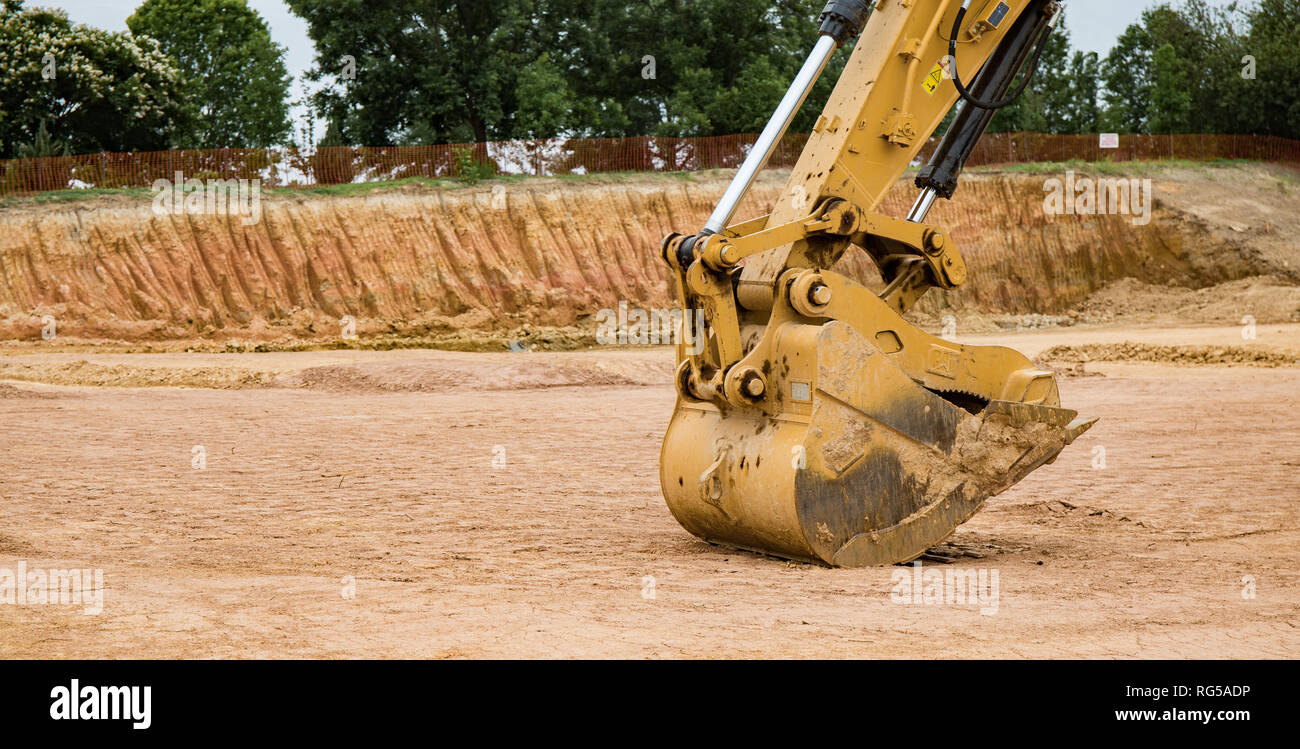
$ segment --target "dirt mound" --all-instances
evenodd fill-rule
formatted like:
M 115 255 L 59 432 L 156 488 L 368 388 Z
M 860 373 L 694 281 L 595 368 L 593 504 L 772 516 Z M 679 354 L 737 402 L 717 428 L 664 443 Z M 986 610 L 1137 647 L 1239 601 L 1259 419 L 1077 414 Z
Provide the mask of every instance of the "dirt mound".
M 351 393 L 416 392 L 438 393 L 522 390 L 562 387 L 580 387 L 661 385 L 672 378 L 672 366 L 667 362 L 661 365 L 640 366 L 636 372 L 607 367 L 599 363 L 561 363 L 532 361 L 527 354 L 519 354 L 519 362 L 458 362 L 442 361 L 434 363 L 336 365 L 313 367 L 277 378 L 276 386 Z
M 7 383 L 0 382 L 0 399 L 41 399 L 53 397 L 51 394 L 38 391 L 15 387 Z
M 236 361 L 237 357 L 217 357 L 206 366 L 187 366 L 186 354 L 167 356 L 149 366 L 109 361 L 72 360 L 56 354 L 53 360 L 0 362 L 0 378 L 65 386 L 102 387 L 171 387 L 225 389 L 287 388 L 357 394 L 374 393 L 443 393 L 527 390 L 562 387 L 661 386 L 673 379 L 674 363 L 668 352 L 617 351 L 609 355 L 578 354 L 544 359 L 525 352 L 511 355 L 484 355 L 438 354 L 434 360 L 374 361 L 303 366 L 284 360 L 262 361 L 260 355 Z M 0 381 L 0 398 L 56 397 L 52 394 L 15 387 Z
M 1130 277 L 1111 283 L 1071 310 L 1071 319 L 1087 323 L 1107 323 L 1120 320 L 1127 322 L 1157 321 L 1172 318 L 1184 323 L 1243 324 L 1248 317 L 1257 321 L 1278 322 L 1300 321 L 1300 288 L 1277 276 L 1256 276 L 1197 289 L 1145 283 Z
M 6 379 L 72 386 L 140 387 L 184 387 L 226 389 L 240 389 L 268 386 L 275 377 L 274 373 L 225 368 L 147 367 L 128 365 L 101 365 L 82 360 L 69 363 L 59 362 L 44 362 L 33 364 L 14 362 L 0 363 L 0 379 Z
M 333 195 L 275 190 L 264 196 L 262 221 L 246 226 L 238 215 L 155 215 L 149 198 L 120 196 L 55 204 L 23 203 L 0 210 L 0 339 L 39 340 L 53 317 L 60 340 L 281 342 L 342 340 L 352 324 L 361 340 L 389 337 L 471 348 L 479 344 L 451 340 L 460 331 L 514 331 L 529 326 L 589 330 L 595 314 L 624 302 L 651 309 L 674 305 L 666 269 L 656 255 L 665 233 L 701 226 L 729 182 L 727 172 L 697 174 L 502 181 L 467 187 L 418 186 Z M 930 216 L 959 244 L 970 268 L 970 282 L 958 292 L 931 292 L 916 309 L 922 320 L 960 311 L 964 319 L 1000 314 L 1107 319 L 1175 312 L 1206 320 L 1254 315 L 1260 323 L 1300 319 L 1300 254 L 1294 239 L 1300 230 L 1300 183 L 1281 166 L 1143 168 L 1154 181 L 1154 208 L 1150 223 L 1140 225 L 1130 216 L 1044 215 L 1044 175 L 1019 172 L 969 174 L 953 201 L 941 201 Z M 761 216 L 776 202 L 788 173 L 764 172 L 738 216 Z M 905 215 L 916 191 L 905 177 L 879 207 L 888 215 Z M 854 250 L 841 261 L 840 270 L 870 283 L 877 275 L 864 253 Z
M 1051 500 L 1017 507 L 1008 510 L 1014 515 L 1019 515 L 1039 524 L 1054 524 L 1060 521 L 1080 522 L 1092 525 L 1132 524 L 1136 527 L 1153 528 L 1152 524 L 1142 521 L 1136 521 L 1126 516 L 1108 509 L 1077 505 L 1059 500 Z
M 1048 369 L 1060 377 L 1073 378 L 1105 377 L 1105 375 L 1087 368 L 1087 362 L 1080 360 L 1047 360 L 1040 357 L 1033 361 L 1040 369 Z
M 1300 353 L 1265 347 L 1245 346 L 1158 345 L 1139 343 L 1064 345 L 1045 350 L 1038 358 L 1041 362 L 1075 362 L 1100 361 L 1125 362 L 1147 362 L 1182 365 L 1242 365 L 1266 367 L 1288 367 L 1300 365 Z
M 0 555 L 18 557 L 23 556 L 32 555 L 38 552 L 37 548 L 28 542 L 22 539 L 0 534 Z

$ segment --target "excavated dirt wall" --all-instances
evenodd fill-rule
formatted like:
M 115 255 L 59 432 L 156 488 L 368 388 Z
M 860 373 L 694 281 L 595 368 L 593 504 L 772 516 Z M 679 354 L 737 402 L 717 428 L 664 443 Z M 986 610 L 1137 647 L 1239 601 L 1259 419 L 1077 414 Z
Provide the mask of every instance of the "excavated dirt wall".
M 686 176 L 597 177 L 482 184 L 470 187 L 411 186 L 343 196 L 268 190 L 258 224 L 228 215 L 157 215 L 148 196 L 115 196 L 60 203 L 18 202 L 0 210 L 0 339 L 38 339 L 52 316 L 60 336 L 120 340 L 338 338 L 343 316 L 355 317 L 358 332 L 419 335 L 451 330 L 573 325 L 622 300 L 645 307 L 672 306 L 671 288 L 656 251 L 663 234 L 700 227 L 726 186 L 728 173 Z M 968 175 L 953 202 L 938 205 L 930 220 L 949 227 L 971 269 L 965 289 L 924 299 L 922 313 L 949 309 L 992 314 L 1064 313 L 1118 279 L 1193 289 L 1264 275 L 1283 285 L 1295 284 L 1300 184 L 1285 168 L 1261 167 L 1173 167 L 1154 175 L 1155 208 L 1150 223 L 1138 226 L 1130 216 L 1044 216 L 1044 179 L 1064 174 L 990 173 Z M 776 201 L 787 173 L 765 172 L 740 214 L 758 216 Z M 903 179 L 881 208 L 891 215 L 904 215 L 915 191 Z M 854 250 L 840 268 L 868 282 L 876 276 L 864 254 Z

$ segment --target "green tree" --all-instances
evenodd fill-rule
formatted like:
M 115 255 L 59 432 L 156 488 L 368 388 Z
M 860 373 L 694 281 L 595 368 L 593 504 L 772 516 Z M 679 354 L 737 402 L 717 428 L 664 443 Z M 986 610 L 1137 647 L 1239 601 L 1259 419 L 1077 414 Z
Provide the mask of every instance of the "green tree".
M 542 50 L 530 19 L 533 0 L 498 0 L 494 2 L 399 0 L 287 0 L 291 11 L 305 19 L 317 50 L 316 65 L 308 77 L 324 86 L 312 99 L 319 113 L 338 126 L 347 142 L 357 145 L 384 145 L 409 139 L 416 132 L 436 142 L 482 141 L 512 136 L 519 71 L 539 58 Z
M 19 0 L 5 0 L 0 11 L 0 156 L 13 157 L 20 143 L 34 143 L 43 124 L 52 143 L 64 144 L 74 152 L 157 150 L 173 146 L 177 125 L 183 122 L 186 112 L 180 72 L 151 38 L 109 32 L 70 22 L 64 11 L 39 8 L 25 9 Z
M 817 40 L 822 4 L 785 0 L 700 0 L 688 3 L 662 0 L 627 5 L 626 18 L 612 22 L 613 47 L 630 58 L 591 79 L 607 98 L 622 89 L 633 94 L 624 102 L 629 118 L 628 132 L 608 134 L 696 136 L 758 131 L 763 127 Z M 836 54 L 791 127 L 797 133 L 811 130 L 849 56 L 848 49 Z M 642 62 L 646 55 L 654 58 L 656 74 L 653 80 L 641 80 Z
M 1237 72 L 1232 83 L 1243 90 L 1243 95 L 1237 98 L 1238 110 L 1246 112 L 1256 132 L 1290 138 L 1300 138 L 1300 0 L 1262 0 L 1247 12 L 1249 31 L 1244 36 L 1240 52 L 1233 61 Z M 1248 54 L 1255 59 L 1255 79 L 1246 79 L 1241 76 L 1245 64 L 1241 58 Z
M 1147 73 L 1153 83 L 1148 127 L 1152 133 L 1203 132 L 1234 132 L 1243 125 L 1239 117 L 1230 116 L 1228 103 L 1236 93 L 1231 86 L 1236 70 L 1236 61 L 1231 59 L 1236 36 L 1231 15 L 1235 9 L 1214 9 L 1201 0 L 1188 0 L 1177 7 L 1163 5 L 1144 11 L 1142 18 L 1148 33 L 1150 64 Z
M 996 112 L 988 128 L 988 132 L 1074 132 L 1070 119 L 1076 107 L 1071 86 L 1070 36 L 1066 23 L 1062 19 L 1048 37 L 1032 80 L 1018 100 Z M 1011 90 L 1015 89 L 1031 71 L 1026 68 L 1014 81 Z
M 31 143 L 19 144 L 16 150 L 16 156 L 23 159 L 71 156 L 71 149 L 67 142 L 57 142 L 50 136 L 45 121 L 41 121 L 34 139 Z
M 1258 88 L 1241 76 L 1242 59 L 1246 53 L 1245 18 L 1234 3 L 1226 7 L 1212 7 L 1203 0 L 1187 0 L 1179 12 L 1186 20 L 1187 38 L 1194 40 L 1190 51 L 1177 49 L 1190 63 L 1186 68 L 1191 95 L 1191 112 L 1188 126 L 1191 132 L 1228 133 L 1258 131 L 1258 125 L 1253 114 L 1253 101 L 1258 95 Z
M 563 133 L 573 125 L 571 117 L 575 104 L 574 96 L 563 73 L 550 59 L 548 53 L 543 53 L 539 58 L 522 69 L 517 78 L 515 96 L 518 103 L 514 132 L 517 136 L 531 138 L 548 138 Z
M 1153 58 L 1155 70 L 1155 84 L 1152 96 L 1152 113 L 1150 121 L 1150 132 L 1157 134 L 1184 133 L 1189 130 L 1192 104 L 1192 95 L 1188 88 L 1189 75 L 1185 69 L 1186 63 L 1179 58 L 1172 44 L 1165 44 L 1155 51 Z
M 1100 78 L 1100 67 L 1098 55 L 1094 52 L 1076 51 L 1071 59 L 1069 71 L 1069 95 L 1065 109 L 1064 127 L 1061 132 L 1074 133 L 1094 133 L 1100 130 L 1100 111 L 1099 100 Z
M 1108 128 L 1121 132 L 1185 132 L 1222 133 L 1255 131 L 1260 109 L 1257 90 L 1240 75 L 1247 48 L 1246 39 L 1240 28 L 1245 21 L 1235 4 L 1216 8 L 1201 0 L 1188 0 L 1176 7 L 1165 3 L 1144 11 L 1139 24 L 1130 25 L 1105 60 L 1102 75 L 1105 91 L 1103 120 Z
M 267 24 L 244 0 L 146 0 L 126 22 L 133 34 L 157 39 L 163 51 L 176 60 L 186 80 L 187 93 L 196 110 L 189 129 L 180 136 L 185 145 L 202 148 L 239 147 L 265 147 L 283 143 L 290 131 L 287 96 L 291 79 L 284 64 L 284 50 L 272 41 Z
M 1150 108 L 1151 86 L 1149 77 L 1150 63 L 1149 39 L 1145 28 L 1140 24 L 1132 24 L 1122 33 L 1102 64 L 1101 75 L 1103 87 L 1103 130 L 1129 134 L 1146 132 Z
M 651 0 L 635 3 L 611 3 L 606 0 L 503 0 L 493 3 L 454 1 L 432 4 L 415 0 L 287 0 L 291 9 L 305 19 L 318 51 L 312 78 L 324 85 L 314 101 L 322 115 L 339 125 L 348 142 L 363 144 L 478 141 L 563 134 L 593 137 L 710 135 L 760 129 L 816 41 L 818 8 L 803 0 Z M 820 82 L 793 128 L 810 130 L 848 55 L 841 51 Z M 355 79 L 340 76 L 345 56 L 355 61 Z

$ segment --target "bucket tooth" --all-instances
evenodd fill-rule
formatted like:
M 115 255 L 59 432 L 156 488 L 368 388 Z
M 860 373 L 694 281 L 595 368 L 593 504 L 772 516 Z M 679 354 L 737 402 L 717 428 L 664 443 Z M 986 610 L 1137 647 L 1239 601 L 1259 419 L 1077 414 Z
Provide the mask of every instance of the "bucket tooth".
M 1092 417 L 1090 418 L 1078 418 L 1072 421 L 1067 427 L 1066 432 L 1067 444 L 1071 444 L 1080 436 L 1087 431 L 1098 421 L 1098 417 Z

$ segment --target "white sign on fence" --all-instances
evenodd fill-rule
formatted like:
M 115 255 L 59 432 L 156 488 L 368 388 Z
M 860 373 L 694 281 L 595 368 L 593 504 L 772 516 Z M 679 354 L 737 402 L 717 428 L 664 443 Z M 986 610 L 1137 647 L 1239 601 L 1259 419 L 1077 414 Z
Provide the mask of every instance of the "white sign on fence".
M 1100 148 L 1105 149 L 1114 149 L 1119 147 L 1119 135 L 1116 133 L 1100 133 Z

